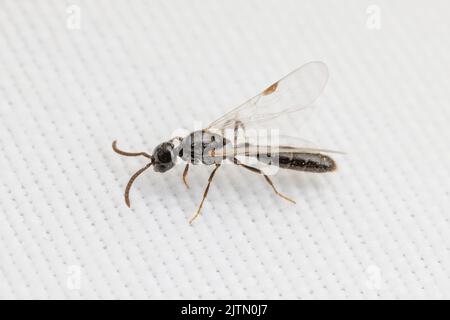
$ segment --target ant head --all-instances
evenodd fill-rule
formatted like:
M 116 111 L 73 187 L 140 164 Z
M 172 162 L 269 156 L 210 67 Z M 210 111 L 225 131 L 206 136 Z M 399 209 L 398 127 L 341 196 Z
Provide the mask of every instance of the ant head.
M 128 207 L 130 205 L 129 194 L 131 186 L 137 177 L 153 165 L 156 172 L 165 172 L 174 167 L 176 163 L 177 157 L 177 151 L 172 141 L 163 143 L 157 146 L 154 151 L 153 156 L 145 152 L 127 152 L 122 150 L 117 147 L 116 141 L 113 141 L 112 146 L 113 150 L 117 153 L 123 156 L 133 157 L 142 156 L 151 160 L 149 163 L 132 175 L 125 189 L 125 201 Z
M 169 170 L 175 166 L 176 162 L 177 156 L 174 150 L 175 148 L 173 143 L 169 142 L 164 142 L 159 145 L 154 149 L 152 157 L 152 161 L 154 166 L 154 171 L 163 173 Z

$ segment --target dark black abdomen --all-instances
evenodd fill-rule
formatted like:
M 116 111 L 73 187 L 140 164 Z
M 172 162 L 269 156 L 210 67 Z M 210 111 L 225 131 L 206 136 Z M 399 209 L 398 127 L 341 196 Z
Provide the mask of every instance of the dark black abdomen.
M 283 153 L 274 154 L 267 156 L 258 155 L 258 160 L 264 163 L 274 165 L 284 169 L 296 170 L 297 171 L 314 172 L 318 173 L 334 171 L 336 169 L 336 165 L 334 160 L 328 156 L 322 154 L 316 153 L 304 153 L 282 152 Z

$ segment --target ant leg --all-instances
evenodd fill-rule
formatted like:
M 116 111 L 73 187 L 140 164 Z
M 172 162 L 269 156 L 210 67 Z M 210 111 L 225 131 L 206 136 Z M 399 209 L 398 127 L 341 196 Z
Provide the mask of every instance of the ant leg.
M 246 169 L 251 171 L 255 173 L 263 175 L 265 179 L 269 184 L 272 188 L 275 193 L 279 196 L 286 200 L 292 202 L 293 204 L 297 203 L 295 201 L 280 193 L 275 187 L 273 183 L 270 178 L 266 175 L 259 169 L 249 166 L 246 165 L 242 163 L 237 159 L 235 157 L 234 162 L 235 164 L 243 167 Z
M 128 152 L 123 151 L 117 148 L 117 142 L 115 141 L 113 141 L 112 146 L 113 150 L 117 153 L 124 156 L 142 156 L 146 157 L 150 159 L 152 159 L 152 157 L 148 154 L 145 152 L 140 152 L 136 153 Z
M 216 164 L 216 166 L 214 170 L 212 172 L 208 180 L 208 183 L 203 195 L 203 197 L 199 206 L 196 213 L 190 218 L 189 223 L 190 224 L 200 215 L 200 211 L 201 211 L 204 201 L 205 200 L 207 195 L 213 178 L 217 170 L 220 166 L 220 164 Z
M 189 186 L 187 182 L 187 178 L 186 180 L 187 176 L 189 167 L 189 163 L 187 163 L 183 173 L 183 181 L 186 187 L 189 189 Z
M 279 192 L 278 192 L 270 178 L 266 175 L 264 175 L 264 177 L 266 180 L 271 186 L 276 194 L 286 200 L 294 204 L 296 204 L 297 203 L 293 200 L 284 195 Z

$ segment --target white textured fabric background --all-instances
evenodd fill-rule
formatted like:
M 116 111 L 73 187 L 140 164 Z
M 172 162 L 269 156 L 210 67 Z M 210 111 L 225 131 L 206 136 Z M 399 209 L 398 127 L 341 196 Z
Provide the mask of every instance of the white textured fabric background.
M 424 298 L 450 298 L 450 161 L 449 150 L 450 26 L 448 1 L 232 1 L 64 1 L 0 0 L 0 298 Z M 149 152 L 178 128 L 192 129 L 200 122 L 205 125 L 297 67 L 313 59 L 326 62 L 331 76 L 307 131 L 320 146 L 346 151 L 347 156 L 337 156 L 339 171 L 327 175 L 281 172 L 272 179 L 281 191 L 299 202 L 294 206 L 277 197 L 261 177 L 232 166 L 222 167 L 213 183 L 202 216 L 190 227 L 186 221 L 197 208 L 211 168 L 193 167 L 189 173 L 190 191 L 181 183 L 182 165 L 162 175 L 150 171 L 138 179 L 131 193 L 132 209 L 125 207 L 122 193 L 130 175 L 145 164 L 143 159 L 122 158 L 111 151 L 111 143 L 115 138 L 123 149 Z M 285 119 L 283 131 L 294 132 L 301 115 Z

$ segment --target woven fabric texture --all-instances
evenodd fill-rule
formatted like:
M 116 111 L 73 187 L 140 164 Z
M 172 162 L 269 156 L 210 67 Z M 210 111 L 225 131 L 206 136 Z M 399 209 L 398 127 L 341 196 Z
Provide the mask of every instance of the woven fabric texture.
M 207 1 L 118 1 L 1 0 L 0 9 L 0 298 L 126 299 L 251 298 L 291 299 L 346 298 L 450 298 L 450 152 L 450 91 L 449 1 L 297 1 L 293 0 Z M 168 139 L 178 129 L 199 129 L 301 65 L 314 59 L 327 63 L 330 74 L 328 83 L 301 135 L 323 147 L 345 151 L 347 155 L 336 155 L 338 172 L 328 174 L 297 173 L 282 171 L 272 178 L 278 189 L 298 202 L 295 206 L 277 197 L 261 176 L 229 164 L 219 168 L 200 218 L 191 226 L 187 222 L 199 203 L 212 167 L 191 167 L 188 178 L 190 190 L 182 184 L 182 164 L 163 175 L 150 171 L 138 178 L 131 192 L 131 209 L 124 204 L 123 191 L 130 176 L 145 164 L 145 159 L 121 157 L 111 151 L 111 141 L 116 140 L 122 149 L 151 152 L 157 144 Z M 298 134 L 302 113 L 282 118 L 281 133 Z

